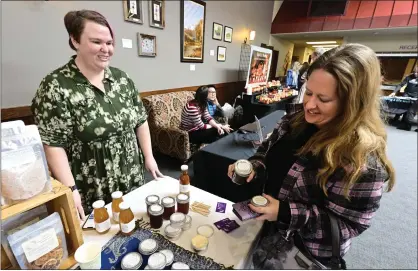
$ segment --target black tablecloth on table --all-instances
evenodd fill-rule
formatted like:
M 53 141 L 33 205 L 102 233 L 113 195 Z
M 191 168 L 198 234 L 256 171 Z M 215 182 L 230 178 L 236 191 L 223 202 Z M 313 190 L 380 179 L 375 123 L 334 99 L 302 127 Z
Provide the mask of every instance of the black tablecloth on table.
M 247 159 L 256 153 L 256 149 L 252 145 L 251 140 L 256 140 L 258 136 L 254 133 L 243 134 L 236 131 L 205 147 L 196 153 L 193 158 L 193 166 L 194 170 L 193 185 L 206 191 L 234 202 L 244 201 L 262 192 L 263 184 L 261 181 L 256 181 L 243 185 L 237 185 L 232 182 L 227 175 L 228 166 L 236 161 L 240 159 Z M 275 129 L 277 122 L 284 116 L 284 111 L 278 110 L 260 119 L 264 137 Z

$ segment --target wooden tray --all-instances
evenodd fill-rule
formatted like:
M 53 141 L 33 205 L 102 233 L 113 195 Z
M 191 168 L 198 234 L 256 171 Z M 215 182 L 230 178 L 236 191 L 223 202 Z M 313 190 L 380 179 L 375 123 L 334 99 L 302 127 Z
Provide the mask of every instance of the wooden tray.
M 79 221 L 77 212 L 74 203 L 71 189 L 63 185 L 55 179 L 52 179 L 52 191 L 40 194 L 28 200 L 2 208 L 1 213 L 1 217 L 2 221 L 13 216 L 34 208 L 43 204 L 45 204 L 50 215 L 51 213 L 58 212 L 61 218 L 63 225 L 66 239 L 68 254 L 68 258 L 61 264 L 60 269 L 68 269 L 74 266 L 76 262 L 74 258 L 74 254 L 78 247 L 83 244 L 82 230 Z M 1 251 L 1 269 L 9 269 L 13 267 L 2 246 Z

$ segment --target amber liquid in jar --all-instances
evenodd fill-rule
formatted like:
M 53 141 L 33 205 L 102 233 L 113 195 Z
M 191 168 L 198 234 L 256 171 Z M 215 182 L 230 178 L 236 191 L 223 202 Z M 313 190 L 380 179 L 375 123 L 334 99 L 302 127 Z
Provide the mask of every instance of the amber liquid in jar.
M 94 213 L 94 217 L 95 227 L 96 231 L 100 234 L 104 234 L 108 232 L 110 230 L 111 226 L 110 218 L 108 213 L 105 207 L 104 208 L 105 203 L 103 200 L 99 200 L 93 203 Z
M 171 197 L 164 197 L 162 200 L 162 206 L 164 207 L 163 218 L 165 220 L 169 220 L 171 215 L 175 212 L 175 199 Z
M 112 196 L 112 205 L 111 203 L 112 211 L 112 216 L 114 221 L 119 223 L 119 219 L 120 211 L 119 204 L 124 201 L 123 200 L 122 195 L 123 197 L 123 193 L 119 191 L 115 191 L 117 192 L 113 192 L 111 196 Z
M 182 193 L 178 195 L 177 196 L 177 212 L 180 212 L 186 215 L 187 214 L 189 213 L 189 204 L 190 206 L 189 200 L 189 196 L 186 194 L 182 194 Z
M 128 236 L 132 234 L 134 232 L 136 225 L 135 227 L 135 222 L 134 215 L 130 208 L 129 204 L 125 203 L 127 202 L 122 202 L 120 205 L 120 210 L 121 208 L 119 220 L 120 220 L 120 227 L 122 235 Z
M 161 228 L 161 227 L 163 223 L 163 215 L 164 209 L 161 205 L 157 204 L 153 204 L 155 205 L 151 205 L 149 209 L 150 217 L 150 224 L 151 228 L 157 229 Z

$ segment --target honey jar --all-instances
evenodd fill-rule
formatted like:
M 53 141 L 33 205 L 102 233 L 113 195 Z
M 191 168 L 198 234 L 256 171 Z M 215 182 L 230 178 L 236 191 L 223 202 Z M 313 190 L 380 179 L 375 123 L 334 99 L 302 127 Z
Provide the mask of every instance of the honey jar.
M 172 197 L 164 197 L 162 200 L 162 204 L 164 208 L 163 219 L 165 220 L 169 220 L 171 215 L 175 212 L 175 199 Z
M 159 204 L 154 204 L 149 207 L 150 223 L 151 228 L 157 229 L 161 228 L 161 227 L 163 223 L 163 216 L 164 208 Z
M 135 225 L 135 218 L 133 213 L 131 209 L 130 210 L 130 205 L 126 202 L 121 202 L 119 206 L 120 210 L 120 217 L 119 215 L 120 223 L 120 228 L 122 235 L 126 236 L 131 235 L 134 231 L 136 226 Z
M 112 205 L 111 203 L 112 211 L 112 217 L 115 222 L 119 222 L 119 216 L 120 212 L 119 205 L 122 201 L 123 203 L 123 197 L 122 199 L 123 193 L 120 191 L 116 191 L 111 194 L 112 200 Z
M 155 195 L 151 195 L 147 196 L 145 200 L 146 202 L 147 207 L 145 208 L 147 208 L 147 212 L 148 216 L 150 216 L 149 209 L 150 206 L 154 204 L 158 204 L 160 203 L 160 199 L 159 196 Z
M 106 233 L 110 230 L 111 226 L 110 218 L 108 213 L 105 207 L 105 203 L 103 200 L 99 200 L 94 202 L 92 206 L 94 209 L 94 219 L 95 227 L 96 231 L 100 234 L 104 234 Z
M 181 193 L 177 195 L 177 212 L 180 212 L 186 215 L 189 211 L 189 204 L 190 206 L 189 200 L 189 196 L 186 194 Z

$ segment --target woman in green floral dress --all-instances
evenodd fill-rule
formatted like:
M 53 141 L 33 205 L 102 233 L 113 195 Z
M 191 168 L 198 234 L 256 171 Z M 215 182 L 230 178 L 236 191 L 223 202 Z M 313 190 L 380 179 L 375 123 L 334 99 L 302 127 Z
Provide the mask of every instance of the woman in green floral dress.
M 94 11 L 83 10 L 70 12 L 65 16 L 64 21 L 70 37 L 69 44 L 77 53 L 68 63 L 47 75 L 42 81 L 32 102 L 32 109 L 44 145 L 49 166 L 55 178 L 72 188 L 75 203 L 81 218 L 84 219 L 84 210 L 90 212 L 94 201 L 102 198 L 108 204 L 111 200 L 111 193 L 115 191 L 126 193 L 144 184 L 144 165 L 155 178 L 163 176 L 160 172 L 153 156 L 146 112 L 134 83 L 123 71 L 108 65 L 113 52 L 113 33 L 106 19 L 100 14 Z

